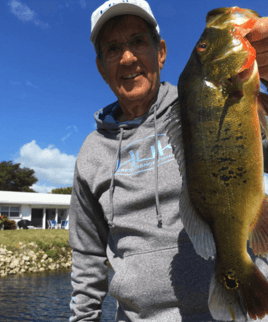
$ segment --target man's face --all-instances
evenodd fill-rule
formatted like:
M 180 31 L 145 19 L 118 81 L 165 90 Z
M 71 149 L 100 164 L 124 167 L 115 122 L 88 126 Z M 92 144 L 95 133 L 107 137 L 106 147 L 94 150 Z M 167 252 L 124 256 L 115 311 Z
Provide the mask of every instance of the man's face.
M 148 36 L 149 44 L 141 51 L 137 53 L 131 49 L 129 45 L 124 45 L 119 55 L 116 60 L 109 60 L 104 53 L 102 66 L 97 59 L 98 68 L 103 77 L 117 97 L 124 112 L 124 107 L 130 109 L 135 105 L 135 112 L 132 118 L 140 116 L 147 112 L 148 108 L 148 104 L 152 101 L 158 89 L 160 80 L 160 69 L 162 69 L 166 54 L 165 42 L 161 41 L 160 50 L 155 47 L 150 36 Z M 111 42 L 126 43 L 135 35 L 149 32 L 146 22 L 141 17 L 130 15 L 125 15 L 118 22 L 110 21 L 106 23 L 100 36 L 100 44 L 102 48 Z M 164 42 L 164 52 L 162 48 Z

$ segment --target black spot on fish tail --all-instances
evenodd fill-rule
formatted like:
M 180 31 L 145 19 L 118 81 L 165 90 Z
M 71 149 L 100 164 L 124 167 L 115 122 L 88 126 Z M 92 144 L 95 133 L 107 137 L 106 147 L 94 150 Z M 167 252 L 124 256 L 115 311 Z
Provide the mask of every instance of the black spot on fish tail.
M 237 125 L 241 127 L 242 123 L 240 123 Z
M 237 289 L 237 288 L 239 285 L 239 281 L 231 277 L 227 276 L 224 277 L 224 282 L 226 287 L 231 290 Z
M 247 180 L 244 180 L 243 183 L 247 183 Z

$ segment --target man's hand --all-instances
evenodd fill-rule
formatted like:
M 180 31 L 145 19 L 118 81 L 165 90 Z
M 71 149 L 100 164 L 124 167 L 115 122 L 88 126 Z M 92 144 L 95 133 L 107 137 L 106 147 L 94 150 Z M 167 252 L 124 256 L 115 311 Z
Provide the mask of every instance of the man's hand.
M 255 48 L 256 52 L 256 59 L 258 64 L 259 70 L 260 78 L 264 79 L 268 82 L 268 17 L 262 17 L 264 18 L 259 18 L 255 24 L 253 29 L 246 35 L 246 38 L 250 41 L 251 45 Z

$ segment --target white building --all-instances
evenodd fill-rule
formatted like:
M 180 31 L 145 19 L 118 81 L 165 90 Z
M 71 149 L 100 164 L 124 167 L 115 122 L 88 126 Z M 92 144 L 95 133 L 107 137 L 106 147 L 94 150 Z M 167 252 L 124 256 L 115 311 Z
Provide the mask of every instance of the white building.
M 31 225 L 35 227 L 44 229 L 48 228 L 48 220 L 55 220 L 59 224 L 64 220 L 68 220 L 68 224 L 66 228 L 69 229 L 69 216 L 68 211 L 70 204 L 71 195 L 57 194 L 33 193 L 25 192 L 0 191 L 0 215 L 7 215 L 8 219 L 13 219 L 16 223 L 23 219 L 31 221 Z

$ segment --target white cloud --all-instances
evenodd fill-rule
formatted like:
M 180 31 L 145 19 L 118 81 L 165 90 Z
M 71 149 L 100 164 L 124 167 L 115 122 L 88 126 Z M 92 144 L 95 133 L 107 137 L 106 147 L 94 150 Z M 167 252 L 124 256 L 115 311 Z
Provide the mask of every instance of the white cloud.
M 80 0 L 79 2 L 81 7 L 83 8 L 81 9 L 85 9 L 86 7 L 86 1 L 85 0 Z
M 35 176 L 40 180 L 45 180 L 49 182 L 49 184 L 60 185 L 72 185 L 73 181 L 74 168 L 75 164 L 76 158 L 75 156 L 62 153 L 56 148 L 52 145 L 50 145 L 46 148 L 42 149 L 37 145 L 35 139 L 33 141 L 24 145 L 20 149 L 20 157 L 14 161 L 21 163 L 21 167 L 27 167 L 33 169 L 35 172 Z
M 30 187 L 35 191 L 39 193 L 46 193 L 50 192 L 54 189 L 58 188 L 54 186 L 47 187 L 49 186 L 43 186 L 35 184 L 32 186 Z
M 39 86 L 32 84 L 32 81 L 31 83 L 28 79 L 26 82 L 26 85 L 34 88 L 39 88 Z
M 12 13 L 20 20 L 24 22 L 31 22 L 40 27 L 43 29 L 45 29 L 49 27 L 49 25 L 48 24 L 41 21 L 37 16 L 38 16 L 36 12 L 35 11 L 30 9 L 26 4 L 24 4 L 17 0 L 11 0 L 7 3 L 10 7 Z
M 35 25 L 41 27 L 39 28 L 45 29 L 49 28 L 49 24 L 47 23 L 42 22 L 40 19 L 35 19 L 34 22 Z
M 10 81 L 8 82 L 12 85 L 21 85 L 21 83 L 17 81 Z
M 70 135 L 74 133 L 74 132 L 78 132 L 78 130 L 76 126 L 74 125 L 70 125 L 72 126 L 69 126 L 65 129 L 69 132 L 61 139 L 61 141 L 65 141 L 66 139 L 70 137 Z

